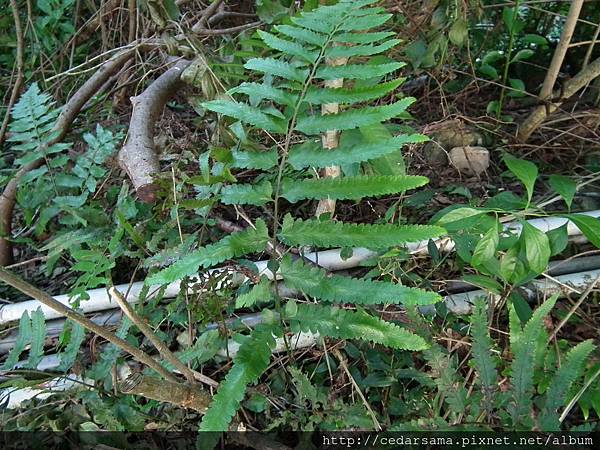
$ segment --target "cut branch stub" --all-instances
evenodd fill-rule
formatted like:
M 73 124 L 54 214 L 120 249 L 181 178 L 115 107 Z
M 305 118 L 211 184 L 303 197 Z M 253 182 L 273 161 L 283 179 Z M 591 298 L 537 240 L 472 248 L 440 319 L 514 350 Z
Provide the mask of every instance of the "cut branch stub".
M 180 78 L 182 72 L 191 62 L 186 60 L 179 60 L 176 64 L 160 76 L 143 92 L 139 95 L 131 98 L 133 109 L 130 121 L 128 136 L 124 145 L 119 152 L 118 159 L 121 168 L 125 170 L 131 180 L 139 198 L 143 202 L 152 203 L 156 201 L 156 193 L 158 188 L 153 179 L 160 170 L 158 156 L 154 147 L 154 127 L 166 103 L 177 91 L 183 83 Z

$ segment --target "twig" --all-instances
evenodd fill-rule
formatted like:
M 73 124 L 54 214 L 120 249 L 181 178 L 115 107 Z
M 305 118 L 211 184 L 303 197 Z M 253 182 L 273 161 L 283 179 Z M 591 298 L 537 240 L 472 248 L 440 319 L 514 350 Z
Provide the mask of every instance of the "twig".
M 56 300 L 48 294 L 4 268 L 0 266 L 0 281 L 4 282 L 52 309 L 71 320 L 79 324 L 130 354 L 137 360 L 142 363 L 153 369 L 164 378 L 174 383 L 179 383 L 178 379 L 150 356 L 101 326 L 93 322 L 85 316 L 66 306 Z
M 194 32 L 195 34 L 199 35 L 214 36 L 235 33 L 258 27 L 262 25 L 262 21 L 256 21 L 250 23 L 228 28 L 222 29 L 203 29 L 201 28 Z
M 207 24 L 209 19 L 215 14 L 223 2 L 223 0 L 216 0 L 205 8 L 198 21 L 192 28 L 192 32 L 196 33 L 205 28 Z
M 113 286 L 109 289 L 109 293 L 115 300 L 123 312 L 138 328 L 154 346 L 158 351 L 162 357 L 170 363 L 185 376 L 189 383 L 195 383 L 195 378 L 193 372 L 174 355 L 169 349 L 156 335 L 144 320 L 138 315 L 136 313 L 120 292 Z
M 10 117 L 10 113 L 12 108 L 15 103 L 21 89 L 24 79 L 24 38 L 22 26 L 19 14 L 18 4 L 16 0 L 10 0 L 14 21 L 17 42 L 16 53 L 16 68 L 17 72 L 11 95 L 3 121 L 0 127 L 0 145 L 4 142 L 7 128 Z
M 579 400 L 583 394 L 595 381 L 600 375 L 600 367 L 594 374 L 586 381 L 584 385 L 571 400 L 565 408 L 560 416 L 559 421 L 561 423 L 565 420 L 571 410 Z
M 125 380 L 119 384 L 119 390 L 124 393 L 138 395 L 154 400 L 162 402 L 168 402 L 186 408 L 193 409 L 201 413 L 204 413 L 211 401 L 211 397 L 197 385 L 186 385 L 179 383 L 174 383 L 151 377 L 147 377 L 140 373 L 133 373 Z

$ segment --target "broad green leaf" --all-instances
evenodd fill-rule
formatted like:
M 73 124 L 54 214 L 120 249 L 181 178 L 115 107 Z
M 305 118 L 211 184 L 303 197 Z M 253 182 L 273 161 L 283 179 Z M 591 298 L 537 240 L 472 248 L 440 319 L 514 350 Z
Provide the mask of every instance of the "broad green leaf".
M 551 252 L 551 256 L 556 256 L 563 252 L 566 248 L 568 244 L 568 227 L 567 222 L 561 226 L 557 228 L 550 230 L 546 233 L 548 237 Z
M 463 18 L 458 18 L 453 24 L 449 32 L 448 37 L 453 44 L 458 46 L 462 46 L 465 42 L 468 36 L 468 28 L 466 23 Z
M 428 182 L 427 178 L 420 176 L 358 176 L 354 177 L 295 180 L 284 179 L 282 185 L 281 196 L 292 203 L 305 199 L 357 199 L 365 197 L 387 195 L 402 192 L 422 186 Z
M 564 216 L 573 222 L 592 244 L 598 248 L 600 248 L 600 220 L 596 217 L 589 216 L 581 214 L 570 214 Z
M 531 202 L 534 187 L 538 174 L 538 167 L 532 162 L 516 158 L 506 153 L 503 159 L 508 168 L 524 185 L 527 191 L 528 197 L 528 202 Z
M 499 236 L 497 227 L 494 226 L 486 233 L 484 235 L 475 247 L 472 258 L 471 263 L 474 267 L 482 266 L 486 261 L 494 259 L 499 242 Z
M 487 290 L 492 293 L 499 295 L 502 291 L 502 286 L 495 280 L 489 277 L 481 275 L 464 275 L 463 280 L 468 283 L 481 288 Z
M 571 205 L 577 189 L 577 184 L 571 179 L 565 176 L 561 175 L 551 175 L 549 179 L 550 186 L 561 196 L 567 205 L 570 210 Z
M 449 224 L 457 221 L 471 218 L 479 216 L 487 213 L 487 211 L 466 207 L 461 207 L 452 210 L 438 219 L 436 223 L 441 226 L 445 226 Z
M 528 59 L 532 57 L 533 56 L 535 52 L 533 50 L 529 49 L 522 49 L 517 52 L 513 58 L 511 62 L 515 62 Z
M 547 235 L 524 220 L 521 235 L 522 244 L 525 250 L 525 255 L 530 268 L 537 273 L 543 273 L 547 268 L 551 250 L 549 241 Z

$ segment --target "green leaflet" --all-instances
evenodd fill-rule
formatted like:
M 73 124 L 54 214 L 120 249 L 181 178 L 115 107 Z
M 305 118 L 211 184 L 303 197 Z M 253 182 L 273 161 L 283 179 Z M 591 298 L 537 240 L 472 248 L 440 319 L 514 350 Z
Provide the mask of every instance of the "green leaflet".
M 146 283 L 150 285 L 159 284 L 167 284 L 191 275 L 196 274 L 200 267 L 207 268 L 216 264 L 232 258 L 239 257 L 249 253 L 259 252 L 263 251 L 269 238 L 267 228 L 265 222 L 260 219 L 256 221 L 256 230 L 251 228 L 238 232 L 233 233 L 225 237 L 216 243 L 202 247 L 181 259 L 167 268 L 160 271 L 147 278 Z
M 295 97 L 282 90 L 266 84 L 250 82 L 245 82 L 229 91 L 231 94 L 242 93 L 254 98 L 267 99 L 272 100 L 279 104 L 289 106 L 293 106 L 295 99 Z
M 315 78 L 320 79 L 329 80 L 341 78 L 352 79 L 369 79 L 383 76 L 395 71 L 405 66 L 405 63 L 398 62 L 389 63 L 368 65 L 359 65 L 353 64 L 341 66 L 327 66 L 319 67 L 316 72 Z
M 221 190 L 221 203 L 229 205 L 247 204 L 259 206 L 272 201 L 272 194 L 273 192 L 271 183 L 265 179 L 264 181 L 258 184 L 237 184 L 226 186 Z
M 351 20 L 345 21 L 339 28 L 340 31 L 360 31 L 365 30 L 379 26 L 383 24 L 389 20 L 393 15 L 391 14 L 373 14 L 360 17 L 356 17 Z
M 338 103 L 343 104 L 352 104 L 362 102 L 379 98 L 393 91 L 405 81 L 404 77 L 399 79 L 379 84 L 373 86 L 369 86 L 358 88 L 322 88 L 312 87 L 308 89 L 304 99 L 307 103 L 312 104 Z
M 215 100 L 202 103 L 202 106 L 207 109 L 236 119 L 267 131 L 277 133 L 285 133 L 286 129 L 286 125 L 283 121 L 279 121 L 271 116 L 263 112 L 259 109 L 243 103 L 237 103 L 232 101 L 222 100 Z
M 409 106 L 417 100 L 412 97 L 407 97 L 393 104 L 375 107 L 366 107 L 359 109 L 354 109 L 336 114 L 305 116 L 299 118 L 296 125 L 296 129 L 308 135 L 320 133 L 329 130 L 347 130 L 377 124 L 388 120 L 404 113 Z
M 262 30 L 258 30 L 257 32 L 265 44 L 271 48 L 283 52 L 284 54 L 296 56 L 311 64 L 315 62 L 318 56 L 318 52 L 306 50 L 303 46 L 297 43 L 282 39 Z
M 471 335 L 473 340 L 472 351 L 476 369 L 487 401 L 492 401 L 491 394 L 497 387 L 497 375 L 496 364 L 492 355 L 493 343 L 489 335 L 488 328 L 488 318 L 486 312 L 486 302 L 482 297 L 478 297 L 475 301 L 475 305 L 473 313 L 471 317 Z
M 399 151 L 406 144 L 425 142 L 430 138 L 416 133 L 411 135 L 401 135 L 386 140 L 375 142 L 362 143 L 348 147 L 342 147 L 332 150 L 324 151 L 320 142 L 310 142 L 293 147 L 290 151 L 288 161 L 295 169 L 299 170 L 308 167 L 316 167 L 320 168 L 345 164 L 352 164 L 367 161 Z
M 294 262 L 288 256 L 282 260 L 280 270 L 286 285 L 299 290 L 310 296 L 338 303 L 373 304 L 388 303 L 410 305 L 426 305 L 436 303 L 442 299 L 436 293 L 386 282 L 366 280 L 337 275 L 329 275 L 322 269 L 315 267 L 308 267 L 300 261 Z
M 329 48 L 325 53 L 327 57 L 332 58 L 351 57 L 368 56 L 378 54 L 386 51 L 394 47 L 402 41 L 398 39 L 392 39 L 377 45 L 372 45 L 372 44 L 349 46 L 337 46 Z
M 271 285 L 270 281 L 266 278 L 261 278 L 260 282 L 252 287 L 247 293 L 242 294 L 237 297 L 235 306 L 239 309 L 240 308 L 245 308 L 253 306 L 259 303 L 267 302 L 271 297 Z
M 232 367 L 225 378 L 220 384 L 217 392 L 204 416 L 200 425 L 200 431 L 226 431 L 245 394 L 246 386 L 256 381 L 268 366 L 271 358 L 271 350 L 275 345 L 273 334 L 280 334 L 277 329 L 263 324 L 258 326 L 241 345 Z
M 15 367 L 19 360 L 20 355 L 31 341 L 32 335 L 32 324 L 28 313 L 26 310 L 22 315 L 19 324 L 19 331 L 15 343 L 3 365 L 1 370 L 11 370 Z
M 85 339 L 86 330 L 83 326 L 75 322 L 69 321 L 71 328 L 69 343 L 64 351 L 59 354 L 60 358 L 60 364 L 57 370 L 65 372 L 69 370 L 73 365 L 79 353 L 81 345 Z
M 191 347 L 176 353 L 177 358 L 184 364 L 192 363 L 192 367 L 196 367 L 212 358 L 217 352 L 221 346 L 223 340 L 218 330 L 210 330 L 201 334 Z M 170 362 L 162 360 L 161 364 L 168 370 L 175 370 L 175 368 Z
M 44 346 L 46 335 L 46 324 L 43 312 L 39 308 L 31 313 L 31 327 L 32 331 L 31 338 L 31 344 L 29 352 L 29 357 L 25 368 L 36 369 L 44 354 Z
M 253 70 L 280 77 L 289 80 L 303 82 L 308 76 L 308 71 L 305 69 L 298 69 L 289 63 L 279 60 L 271 58 L 254 58 L 247 61 L 244 65 L 245 68 L 249 70 Z
M 392 348 L 415 351 L 426 349 L 428 346 L 424 339 L 390 322 L 384 321 L 363 311 L 353 311 L 341 309 L 336 307 L 324 306 L 313 304 L 299 304 L 295 315 L 289 318 L 292 330 L 296 332 L 301 331 L 310 331 L 325 336 L 341 339 L 360 339 L 388 346 Z
M 532 405 L 534 365 L 538 339 L 543 328 L 543 319 L 547 315 L 555 305 L 558 296 L 554 295 L 536 309 L 525 326 L 520 337 L 512 345 L 513 356 L 511 380 L 513 402 L 509 407 L 509 411 L 511 415 L 514 428 L 518 427 L 525 421 L 530 421 L 529 417 Z
M 324 35 L 310 30 L 305 28 L 300 28 L 295 26 L 285 25 L 278 25 L 274 28 L 281 33 L 296 40 L 321 47 L 326 43 L 327 37 Z
M 341 42 L 357 44 L 368 44 L 376 42 L 387 38 L 395 35 L 396 33 L 390 31 L 388 32 L 382 32 L 360 33 L 344 33 L 338 34 L 334 36 L 333 40 L 337 42 Z
M 587 358 L 595 348 L 592 340 L 587 340 L 580 343 L 569 351 L 565 359 L 553 377 L 550 385 L 545 395 L 545 403 L 539 418 L 540 428 L 543 431 L 560 431 L 561 427 L 557 411 L 559 407 L 563 406 L 565 399 L 570 388 L 577 378 L 582 376 Z
M 232 155 L 233 161 L 232 166 L 237 168 L 250 169 L 257 169 L 266 170 L 277 165 L 277 161 L 278 155 L 276 150 L 264 151 L 251 151 L 233 150 Z
M 365 197 L 393 194 L 416 188 L 427 184 L 428 179 L 421 176 L 414 176 L 401 175 L 397 176 L 361 176 L 338 178 L 329 178 L 296 180 L 284 179 L 282 185 L 282 196 L 292 203 L 305 199 L 357 199 Z
M 438 226 L 422 225 L 365 224 L 352 224 L 332 221 L 322 222 L 317 219 L 304 220 L 300 219 L 294 220 L 289 214 L 285 216 L 281 232 L 279 234 L 280 239 L 288 245 L 295 246 L 314 245 L 320 247 L 366 247 L 376 249 L 386 248 L 394 246 L 436 238 L 445 234 L 446 230 Z

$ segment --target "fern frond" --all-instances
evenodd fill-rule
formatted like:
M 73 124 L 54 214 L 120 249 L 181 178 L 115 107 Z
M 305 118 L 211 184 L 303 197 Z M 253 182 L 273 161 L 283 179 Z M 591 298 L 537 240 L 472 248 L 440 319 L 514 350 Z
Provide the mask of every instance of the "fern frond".
M 260 376 L 269 365 L 271 354 L 271 350 L 275 345 L 273 334 L 275 330 L 273 326 L 259 325 L 241 345 L 232 367 L 225 378 L 220 384 L 217 392 L 204 416 L 200 425 L 200 431 L 227 431 L 228 426 L 236 412 L 245 394 L 246 388 L 249 384 L 257 381 Z
M 583 373 L 586 360 L 595 347 L 592 340 L 587 340 L 580 343 L 569 351 L 561 366 L 554 375 L 545 396 L 545 403 L 539 418 L 540 429 L 543 431 L 560 431 L 560 423 L 557 411 L 564 403 L 567 393 L 572 385 Z
M 336 114 L 304 116 L 299 118 L 295 128 L 300 131 L 308 135 L 318 134 L 328 130 L 346 130 L 373 125 L 386 121 L 399 115 L 405 112 L 408 107 L 417 100 L 412 97 L 407 97 L 397 102 L 389 105 L 370 107 L 366 107 L 359 109 L 354 109 Z
M 315 74 L 315 79 L 331 80 L 340 78 L 351 79 L 369 79 L 384 76 L 397 70 L 405 66 L 405 63 L 397 62 L 389 63 L 367 65 L 353 64 L 341 66 L 323 66 L 318 68 Z
M 326 336 L 339 339 L 359 339 L 384 345 L 392 348 L 415 351 L 426 349 L 428 345 L 422 338 L 401 327 L 373 316 L 361 310 L 355 311 L 344 310 L 337 307 L 323 306 L 315 304 L 299 304 L 295 315 L 289 318 L 291 327 L 294 332 L 309 332 L 317 333 L 321 336 Z
M 487 401 L 491 401 L 491 393 L 497 388 L 497 375 L 496 364 L 492 356 L 491 351 L 493 347 L 493 342 L 490 337 L 488 329 L 488 320 L 486 312 L 486 300 L 479 296 L 475 301 L 474 309 L 471 318 L 471 335 L 473 339 L 472 350 L 475 366 Z
M 418 242 L 439 237 L 447 232 L 439 226 L 421 225 L 363 224 L 352 224 L 332 221 L 322 222 L 317 219 L 304 220 L 300 219 L 294 220 L 289 214 L 284 217 L 283 225 L 279 236 L 284 243 L 293 246 L 313 245 L 320 247 L 365 247 L 375 249 L 381 249 L 413 242 Z
M 78 323 L 70 321 L 70 335 L 68 344 L 64 351 L 59 354 L 60 362 L 58 370 L 64 372 L 68 371 L 73 365 L 80 351 L 81 346 L 85 339 L 86 329 Z
M 410 305 L 424 305 L 436 303 L 441 300 L 440 296 L 433 292 L 421 290 L 387 282 L 366 280 L 337 275 L 329 275 L 322 269 L 315 267 L 308 267 L 300 261 L 292 262 L 291 258 L 286 257 L 281 262 L 280 271 L 286 285 L 299 290 L 312 297 L 338 303 L 344 303 L 349 302 L 364 305 L 387 303 Z
M 270 281 L 266 278 L 262 278 L 259 282 L 251 288 L 249 292 L 242 294 L 237 297 L 235 305 L 237 309 L 250 307 L 256 305 L 257 303 L 264 302 L 268 301 L 271 297 L 271 285 Z
M 327 36 L 307 29 L 289 25 L 276 25 L 275 29 L 282 34 L 292 38 L 298 41 L 304 42 L 310 44 L 320 47 L 324 46 L 327 40 Z
M 543 327 L 543 319 L 549 313 L 556 303 L 557 295 L 553 295 L 534 311 L 531 317 L 524 327 L 522 335 L 512 348 L 513 356 L 511 380 L 513 404 L 508 406 L 512 418 L 513 426 L 517 427 L 530 420 L 529 418 L 532 406 L 533 382 L 534 365 L 536 356 L 537 342 Z
M 261 152 L 257 151 L 251 151 L 233 150 L 232 155 L 233 161 L 232 166 L 237 168 L 250 169 L 256 169 L 267 170 L 277 165 L 277 159 L 278 155 L 276 150 L 265 151 Z
M 330 58 L 354 57 L 369 56 L 382 53 L 392 48 L 402 42 L 398 39 L 391 39 L 383 43 L 376 45 L 370 44 L 350 46 L 339 46 L 331 47 L 326 50 L 325 55 Z
M 406 144 L 426 142 L 430 138 L 420 134 L 413 134 L 409 135 L 401 135 L 385 140 L 371 143 L 369 142 L 351 146 L 343 146 L 333 150 L 323 151 L 322 146 L 319 142 L 309 142 L 293 147 L 289 154 L 288 162 L 297 170 L 309 167 L 323 168 L 337 165 L 358 163 L 374 159 L 399 151 Z
M 308 89 L 303 100 L 310 104 L 324 104 L 328 103 L 351 104 L 362 102 L 379 98 L 393 91 L 405 81 L 405 77 L 400 79 L 378 84 L 377 85 L 358 88 L 322 88 L 312 87 Z
M 195 275 L 201 267 L 207 268 L 211 266 L 235 257 L 239 257 L 249 253 L 259 252 L 263 251 L 269 238 L 267 228 L 265 222 L 260 219 L 256 221 L 256 229 L 249 228 L 239 232 L 235 232 L 215 243 L 201 248 L 190 254 L 168 267 L 150 276 L 146 281 L 149 285 L 158 284 L 167 284 L 183 278 L 187 276 Z
M 177 358 L 184 364 L 192 363 L 192 367 L 197 367 L 201 364 L 213 358 L 220 348 L 223 341 L 223 339 L 220 334 L 219 330 L 210 330 L 201 334 L 194 344 L 190 347 L 182 351 L 176 353 Z M 168 370 L 175 370 L 175 367 L 169 361 L 162 361 L 161 364 Z
M 381 32 L 359 33 L 344 33 L 338 34 L 333 37 L 333 42 L 339 42 L 355 44 L 369 44 L 377 42 L 395 35 L 397 33 L 389 31 L 390 32 Z
M 27 345 L 31 342 L 32 334 L 32 327 L 31 320 L 27 311 L 24 311 L 19 322 L 18 333 L 15 343 L 2 367 L 3 370 L 11 370 L 15 367 L 19 360 L 20 355 L 24 352 Z
M 252 98 L 269 99 L 281 105 L 290 106 L 294 106 L 295 97 L 283 90 L 263 83 L 245 82 L 229 91 L 230 94 L 241 93 L 247 95 Z
M 306 49 L 301 45 L 297 43 L 282 39 L 272 34 L 259 29 L 257 32 L 265 44 L 272 49 L 280 51 L 285 54 L 298 57 L 311 64 L 315 62 L 319 54 L 317 51 L 311 51 Z
M 31 337 L 31 344 L 29 352 L 29 356 L 26 365 L 23 367 L 34 369 L 38 366 L 44 355 L 44 347 L 46 335 L 46 324 L 43 312 L 39 308 L 31 313 L 31 328 L 32 332 Z
M 328 198 L 337 200 L 346 199 L 358 199 L 366 197 L 394 194 L 425 185 L 429 180 L 422 176 L 360 176 L 340 178 L 329 178 L 296 180 L 284 179 L 282 185 L 282 196 L 287 200 L 292 203 L 305 199 L 324 199 Z
M 267 131 L 277 133 L 285 133 L 285 124 L 269 115 L 257 108 L 246 104 L 225 100 L 215 100 L 202 103 L 202 107 L 211 111 L 219 113 L 236 119 Z
M 264 181 L 258 184 L 237 184 L 226 186 L 221 189 L 221 202 L 228 205 L 250 204 L 251 205 L 260 206 L 272 201 L 272 195 L 273 191 L 271 183 L 265 179 Z
M 289 63 L 279 60 L 271 58 L 252 58 L 245 63 L 244 67 L 249 70 L 254 70 L 293 81 L 304 82 L 308 76 L 308 70 L 304 69 L 299 69 Z

